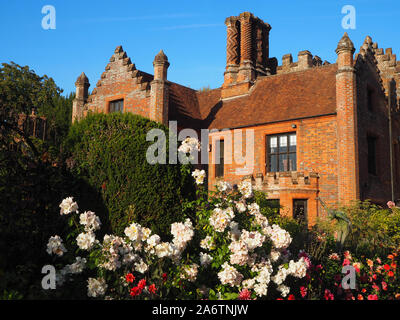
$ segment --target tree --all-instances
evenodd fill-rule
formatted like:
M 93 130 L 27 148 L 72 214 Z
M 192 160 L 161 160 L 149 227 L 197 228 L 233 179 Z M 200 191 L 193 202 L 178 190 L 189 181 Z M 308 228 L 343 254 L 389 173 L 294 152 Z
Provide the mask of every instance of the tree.
M 17 134 L 35 151 L 28 138 L 18 127 L 18 118 L 19 114 L 31 114 L 33 108 L 39 115 L 47 118 L 47 128 L 52 134 L 54 144 L 59 144 L 62 139 L 67 134 L 71 121 L 73 93 L 66 97 L 60 94 L 64 91 L 55 84 L 54 80 L 46 75 L 42 76 L 38 75 L 27 66 L 21 66 L 13 62 L 9 64 L 3 62 L 0 71 L 0 131 L 1 143 L 3 147 L 9 145 L 11 140 Z

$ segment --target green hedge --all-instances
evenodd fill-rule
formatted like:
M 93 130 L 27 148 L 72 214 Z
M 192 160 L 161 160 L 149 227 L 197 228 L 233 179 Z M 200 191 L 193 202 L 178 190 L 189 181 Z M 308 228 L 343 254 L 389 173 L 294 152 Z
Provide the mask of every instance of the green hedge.
M 110 114 L 91 114 L 73 125 L 65 142 L 65 149 L 72 159 L 72 173 L 76 176 L 85 180 L 88 184 L 101 193 L 111 225 L 111 231 L 118 234 L 122 234 L 125 227 L 132 221 L 136 221 L 162 235 L 169 233 L 171 223 L 182 219 L 182 201 L 186 198 L 192 199 L 195 194 L 195 188 L 187 166 L 164 164 L 149 164 L 146 159 L 146 152 L 149 146 L 155 143 L 146 141 L 147 132 L 154 128 L 158 128 L 166 132 L 168 147 L 168 130 L 165 126 L 137 115 L 116 113 Z

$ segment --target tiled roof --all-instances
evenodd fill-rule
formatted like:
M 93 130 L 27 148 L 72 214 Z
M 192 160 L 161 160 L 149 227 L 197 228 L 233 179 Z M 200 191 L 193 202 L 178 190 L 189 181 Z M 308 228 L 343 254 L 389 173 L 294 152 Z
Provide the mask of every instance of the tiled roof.
M 175 84 L 171 84 L 170 91 L 170 119 L 177 120 L 179 125 L 184 127 L 217 129 L 241 127 L 293 119 L 312 117 L 321 115 L 332 114 L 336 112 L 336 78 L 337 64 L 332 64 L 302 71 L 259 78 L 247 96 L 221 100 L 221 88 L 200 92 Z

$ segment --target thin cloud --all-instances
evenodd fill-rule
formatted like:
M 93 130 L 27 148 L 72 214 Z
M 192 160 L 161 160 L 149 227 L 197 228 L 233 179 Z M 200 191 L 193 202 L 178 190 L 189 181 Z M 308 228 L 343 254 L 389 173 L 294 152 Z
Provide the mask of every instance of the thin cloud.
M 103 17 L 91 19 L 85 19 L 84 22 L 91 23 L 97 23 L 102 22 L 100 23 L 113 22 L 123 22 L 127 21 L 148 20 L 167 19 L 188 18 L 197 16 L 199 15 L 184 13 L 176 13 L 178 14 L 174 14 L 152 15 L 142 16 L 120 17 Z
M 192 24 L 190 25 L 181 25 L 169 26 L 158 28 L 155 29 L 160 30 L 169 30 L 186 29 L 205 28 L 212 27 L 220 27 L 224 25 L 222 24 Z

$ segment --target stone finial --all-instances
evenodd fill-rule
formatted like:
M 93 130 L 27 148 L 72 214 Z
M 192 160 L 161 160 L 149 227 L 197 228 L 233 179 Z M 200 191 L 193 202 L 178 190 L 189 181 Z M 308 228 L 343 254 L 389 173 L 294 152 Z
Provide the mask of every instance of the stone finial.
M 164 52 L 162 51 L 164 50 L 160 50 L 160 52 L 155 56 L 153 64 L 154 65 L 155 63 L 164 64 L 164 63 L 169 65 L 168 59 Z
M 119 46 L 117 46 L 114 52 L 115 53 L 119 53 L 123 52 L 123 49 L 121 45 Z
M 350 39 L 347 33 L 346 31 L 343 36 L 339 42 L 337 47 L 336 50 L 337 55 L 339 52 L 344 50 L 353 52 L 352 53 L 352 55 L 355 51 L 355 48 L 353 43 Z
M 75 83 L 76 86 L 80 85 L 82 86 L 89 83 L 89 81 L 87 77 L 83 71 L 80 76 L 77 79 Z
M 373 43 L 372 38 L 368 35 L 367 35 L 360 50 L 362 49 L 367 50 L 370 48 L 372 48 Z
M 364 41 L 365 44 L 372 45 L 373 43 L 372 38 L 368 35 L 367 35 Z

